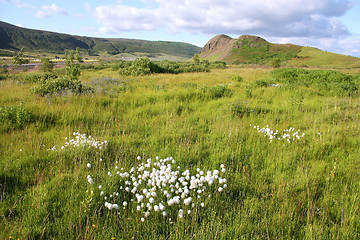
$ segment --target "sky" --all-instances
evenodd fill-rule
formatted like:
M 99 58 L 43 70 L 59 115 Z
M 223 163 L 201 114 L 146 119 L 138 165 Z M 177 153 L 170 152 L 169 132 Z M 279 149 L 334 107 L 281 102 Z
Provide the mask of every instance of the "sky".
M 0 0 L 0 20 L 15 25 L 28 28 L 84 36 L 114 38 L 128 38 L 135 39 L 186 42 L 202 47 L 213 37 L 219 34 L 225 34 L 234 38 L 247 34 L 260 36 L 273 43 L 291 43 L 306 46 L 316 47 L 322 50 L 353 56 L 360 57 L 360 0 L 103 0 L 99 1 L 91 0 Z

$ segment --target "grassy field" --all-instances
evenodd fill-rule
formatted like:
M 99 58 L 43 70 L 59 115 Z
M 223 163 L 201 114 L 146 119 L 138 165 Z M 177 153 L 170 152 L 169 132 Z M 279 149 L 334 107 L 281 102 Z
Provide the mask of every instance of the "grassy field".
M 1 119 L 0 140 L 0 239 L 360 239 L 359 199 L 360 175 L 360 119 L 359 76 L 351 69 L 352 76 L 329 71 L 321 72 L 284 69 L 230 67 L 202 73 L 158 74 L 139 76 L 122 76 L 111 68 L 82 70 L 79 81 L 93 90 L 79 94 L 66 90 L 43 96 L 34 93 L 34 88 L 40 84 L 33 76 L 40 73 L 29 72 L 13 74 L 0 81 L 0 113 Z M 180 187 L 172 186 L 169 179 L 159 185 L 145 181 L 144 167 L 165 179 L 171 173 L 178 171 Z M 172 198 L 190 189 L 190 193 L 177 204 L 170 203 L 165 189 Z M 210 176 L 192 189 L 184 187 L 204 175 Z M 76 145 L 81 139 L 75 132 L 87 135 L 87 143 Z M 158 209 L 162 204 L 165 208 L 166 216 Z M 148 157 L 153 165 L 146 166 Z M 146 197 L 146 191 L 150 191 L 152 195 Z M 123 178 L 125 172 L 132 176 Z M 138 202 L 141 194 L 144 200 Z

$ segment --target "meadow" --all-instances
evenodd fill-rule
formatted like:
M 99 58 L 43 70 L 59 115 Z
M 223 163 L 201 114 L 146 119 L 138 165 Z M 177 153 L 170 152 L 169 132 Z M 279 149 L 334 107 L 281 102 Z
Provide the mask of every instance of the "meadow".
M 359 72 L 290 68 L 273 69 L 268 67 L 257 68 L 245 65 L 229 66 L 224 69 L 212 69 L 206 72 L 148 74 L 136 76 L 119 74 L 119 67 L 106 66 L 82 68 L 78 81 L 52 80 L 53 75 L 65 75 L 64 69 L 54 69 L 53 73 L 31 72 L 10 73 L 0 81 L 0 185 L 1 189 L 0 220 L 0 239 L 360 239 L 360 202 L 359 198 L 360 176 L 360 123 Z

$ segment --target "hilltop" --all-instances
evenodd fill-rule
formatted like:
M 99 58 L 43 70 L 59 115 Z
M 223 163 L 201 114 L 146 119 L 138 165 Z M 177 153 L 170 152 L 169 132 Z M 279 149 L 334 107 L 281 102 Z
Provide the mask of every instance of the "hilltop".
M 283 65 L 293 66 L 326 67 L 360 67 L 360 59 L 358 58 L 323 51 L 316 48 L 290 44 L 277 44 L 271 43 L 260 37 L 251 35 L 241 35 L 238 39 L 234 39 L 228 36 L 222 34 L 214 37 L 207 42 L 200 52 L 199 57 L 212 61 L 224 61 L 228 63 L 267 64 L 273 59 L 276 58 L 280 59 Z
M 111 56 L 122 54 L 143 54 L 152 56 L 161 55 L 165 55 L 183 58 L 187 59 L 192 57 L 195 53 L 199 52 L 200 48 L 191 44 L 179 42 L 155 41 L 116 38 L 99 38 L 71 35 L 45 31 L 29 29 L 20 27 L 0 21 L 0 49 L 0 53 L 15 52 L 19 50 L 23 47 L 28 52 L 43 52 L 48 53 L 61 54 L 65 51 L 79 47 L 81 51 L 90 56 L 106 55 Z

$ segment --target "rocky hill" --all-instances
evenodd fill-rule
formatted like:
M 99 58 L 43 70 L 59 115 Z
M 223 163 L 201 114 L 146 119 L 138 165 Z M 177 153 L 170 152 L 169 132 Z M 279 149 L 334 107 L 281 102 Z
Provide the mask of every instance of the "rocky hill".
M 199 53 L 200 58 L 206 59 L 212 61 L 224 61 L 228 63 L 249 64 L 268 64 L 275 58 L 281 59 L 282 65 L 292 66 L 339 67 L 360 67 L 360 59 L 354 57 L 322 51 L 316 48 L 307 47 L 291 44 L 273 44 L 258 36 L 246 35 L 242 35 L 237 40 L 225 35 L 218 35 L 208 41 Z
M 234 39 L 228 36 L 224 35 L 218 35 L 210 40 L 203 48 L 200 53 L 200 57 L 211 60 L 219 60 L 229 62 L 250 63 L 261 64 L 265 63 L 274 58 L 279 58 L 283 61 L 289 60 L 296 56 L 297 54 L 301 50 L 301 46 L 294 45 L 290 44 L 272 44 L 262 38 L 257 36 L 247 35 L 241 35 L 238 39 Z

